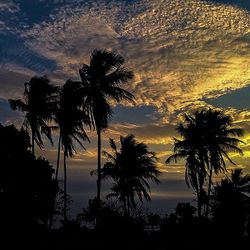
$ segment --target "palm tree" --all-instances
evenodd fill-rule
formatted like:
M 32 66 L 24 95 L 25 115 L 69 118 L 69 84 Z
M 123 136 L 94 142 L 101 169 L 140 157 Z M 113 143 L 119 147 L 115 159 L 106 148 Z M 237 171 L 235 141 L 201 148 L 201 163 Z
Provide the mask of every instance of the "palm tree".
M 200 138 L 199 134 L 201 130 L 197 128 L 196 123 L 195 117 L 185 114 L 184 123 L 179 124 L 176 129 L 183 138 L 182 140 L 175 138 L 174 149 L 174 154 L 166 160 L 167 165 L 173 161 L 176 162 L 179 160 L 184 159 L 186 163 L 185 164 L 185 180 L 188 187 L 192 187 L 195 191 L 197 196 L 198 210 L 198 216 L 201 217 L 201 212 L 202 208 L 203 198 L 205 196 L 204 185 L 205 179 L 207 174 L 205 166 L 206 158 L 205 160 L 204 153 L 200 144 Z
M 148 180 L 158 184 L 161 181 L 157 178 L 160 173 L 156 166 L 157 162 L 157 158 L 153 152 L 149 152 L 147 146 L 143 143 L 138 143 L 133 135 L 129 135 L 125 137 L 120 136 L 120 141 L 121 147 L 119 151 L 114 141 L 115 140 L 110 139 L 110 146 L 113 152 L 111 154 L 105 151 L 104 153 L 108 160 L 108 161 L 104 166 L 101 172 L 102 174 L 102 178 L 111 178 L 113 181 L 112 193 L 107 196 L 110 197 L 117 197 L 123 203 L 123 207 L 124 215 L 129 216 L 131 207 L 136 208 L 136 202 L 135 198 L 137 197 L 141 203 L 144 197 L 148 202 L 150 199 L 150 195 L 147 193 L 150 192 L 150 187 Z
M 245 223 L 248 219 L 250 203 L 250 199 L 249 195 L 250 191 L 250 174 L 243 175 L 243 169 L 235 169 L 231 172 L 231 176 L 221 180 L 221 183 L 214 187 L 213 194 L 211 197 L 212 201 L 211 204 L 214 217 L 213 219 L 220 225 L 223 227 L 221 231 L 227 236 L 232 234 L 232 237 L 242 237 L 246 228 L 246 223 Z
M 81 108 L 82 100 L 82 88 L 80 84 L 72 81 L 68 80 L 61 89 L 59 102 L 57 107 L 55 120 L 59 127 L 60 132 L 59 136 L 58 149 L 58 157 L 57 162 L 56 179 L 58 175 L 59 162 L 60 152 L 60 147 L 62 147 L 63 151 L 64 180 L 64 221 L 68 220 L 67 219 L 66 211 L 67 209 L 67 174 L 66 159 L 73 156 L 76 149 L 74 143 L 75 140 L 81 147 L 85 149 L 81 141 L 89 141 L 86 133 L 84 129 L 84 124 L 88 122 L 88 118 L 85 113 Z
M 185 115 L 185 119 L 184 124 L 180 124 L 177 129 L 177 130 L 184 139 L 182 140 L 175 139 L 175 149 L 174 147 L 175 154 L 169 157 L 166 162 L 168 163 L 174 160 L 178 160 L 180 157 L 186 159 L 186 176 L 187 178 L 195 189 L 197 194 L 198 208 L 198 213 L 201 214 L 201 204 L 198 203 L 202 201 L 202 195 L 207 197 L 206 217 L 208 216 L 209 208 L 209 201 L 211 190 L 213 173 L 226 172 L 226 164 L 225 159 L 234 164 L 227 153 L 234 152 L 243 153 L 238 147 L 238 145 L 241 141 L 235 137 L 240 137 L 243 133 L 242 129 L 233 127 L 232 118 L 220 111 L 208 109 L 197 110 L 194 114 Z M 206 196 L 203 186 L 206 178 L 208 178 L 208 186 Z
M 97 163 L 98 161 L 97 176 L 97 202 L 100 203 L 101 181 L 101 132 L 105 130 L 108 126 L 112 115 L 112 110 L 110 105 L 110 101 L 121 102 L 122 100 L 133 101 L 134 97 L 131 93 L 121 87 L 123 85 L 133 78 L 133 73 L 122 66 L 124 63 L 124 58 L 121 56 L 105 50 L 94 50 L 91 55 L 89 65 L 84 64 L 79 71 L 80 77 L 83 85 L 85 98 L 84 105 L 84 110 L 87 110 L 91 122 L 91 126 L 97 131 L 98 143 L 98 156 Z
M 33 76 L 30 81 L 24 84 L 25 88 L 23 100 L 9 100 L 10 106 L 13 110 L 19 110 L 25 114 L 25 119 L 23 125 L 27 129 L 29 128 L 31 131 L 31 138 L 32 152 L 34 156 L 34 146 L 35 142 L 39 147 L 43 147 L 43 142 L 40 134 L 45 134 L 52 144 L 51 132 L 51 128 L 47 124 L 53 119 L 53 110 L 55 109 L 55 105 L 57 96 L 57 92 L 58 88 L 50 84 L 50 82 L 48 78 L 44 76 Z
M 213 173 L 217 174 L 226 171 L 226 163 L 225 159 L 235 166 L 235 164 L 229 156 L 229 152 L 236 152 L 242 155 L 242 150 L 238 146 L 242 141 L 237 138 L 243 135 L 243 131 L 241 128 L 237 128 L 233 126 L 233 122 L 231 117 L 218 110 L 201 110 L 195 114 L 201 121 L 202 134 L 203 146 L 207 153 L 208 163 L 207 161 L 208 179 L 207 204 L 206 215 L 208 218 L 209 208 L 209 203 L 211 191 Z

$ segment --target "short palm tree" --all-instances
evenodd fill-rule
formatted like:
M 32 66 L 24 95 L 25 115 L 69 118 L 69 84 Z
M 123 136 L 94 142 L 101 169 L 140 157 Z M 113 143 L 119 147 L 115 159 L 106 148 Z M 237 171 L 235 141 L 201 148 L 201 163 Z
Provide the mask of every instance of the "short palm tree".
M 30 129 L 31 133 L 31 138 L 32 152 L 34 156 L 34 150 L 35 142 L 39 147 L 43 147 L 43 142 L 40 134 L 45 134 L 52 144 L 51 130 L 48 124 L 53 118 L 53 113 L 55 106 L 57 96 L 57 92 L 58 88 L 50 84 L 50 82 L 48 78 L 44 76 L 33 76 L 30 81 L 24 84 L 25 88 L 23 100 L 9 100 L 10 106 L 13 110 L 19 110 L 25 114 L 25 119 L 23 125 L 26 129 Z
M 123 85 L 133 78 L 133 73 L 125 68 L 123 67 L 124 61 L 123 57 L 114 53 L 104 50 L 94 50 L 91 55 L 89 65 L 84 64 L 80 70 L 79 69 L 80 76 L 84 90 L 85 99 L 84 104 L 84 110 L 86 110 L 90 118 L 92 127 L 96 129 L 97 133 L 98 141 L 97 188 L 97 202 L 100 202 L 101 184 L 101 132 L 108 127 L 112 114 L 112 110 L 110 105 L 110 101 L 121 102 L 122 100 L 133 101 L 134 97 L 131 93 L 121 87 Z
M 60 146 L 63 150 L 64 174 L 64 222 L 67 218 L 66 212 L 67 208 L 67 174 L 66 159 L 73 156 L 76 151 L 74 143 L 75 140 L 83 149 L 84 147 L 82 141 L 89 140 L 86 133 L 84 129 L 84 124 L 88 122 L 87 117 L 85 113 L 81 108 L 82 100 L 82 90 L 81 85 L 75 82 L 68 80 L 62 88 L 60 92 L 60 97 L 57 108 L 56 113 L 55 122 L 58 124 L 60 132 L 59 133 L 58 152 L 57 167 L 56 174 L 56 178 L 58 177 L 58 173 L 60 152 Z
M 110 138 L 110 145 L 113 152 L 112 153 L 104 152 L 105 156 L 107 157 L 108 161 L 104 166 L 102 170 L 102 178 L 111 178 L 113 182 L 112 193 L 107 196 L 110 197 L 117 197 L 123 203 L 123 207 L 124 215 L 129 216 L 131 207 L 136 208 L 136 196 L 142 203 L 144 197 L 146 201 L 150 200 L 150 196 L 148 192 L 150 192 L 150 186 L 148 182 L 149 180 L 153 182 L 158 184 L 160 182 L 158 178 L 160 171 L 156 168 L 157 163 L 157 159 L 153 152 L 149 152 L 147 146 L 143 143 L 138 143 L 135 139 L 133 135 L 129 135 L 125 137 L 120 136 L 120 140 L 121 146 L 119 151 L 114 141 Z

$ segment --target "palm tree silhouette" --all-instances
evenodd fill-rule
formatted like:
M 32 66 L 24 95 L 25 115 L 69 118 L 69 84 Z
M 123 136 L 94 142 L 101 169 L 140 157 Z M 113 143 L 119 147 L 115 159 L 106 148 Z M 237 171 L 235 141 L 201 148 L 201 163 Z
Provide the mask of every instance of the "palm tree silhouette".
M 185 178 L 187 186 L 189 187 L 191 186 L 195 191 L 197 196 L 198 210 L 198 215 L 200 218 L 201 214 L 202 206 L 204 194 L 204 188 L 203 188 L 205 180 L 207 174 L 205 166 L 205 160 L 204 153 L 200 144 L 199 128 L 197 128 L 196 123 L 195 117 L 185 114 L 184 123 L 179 124 L 176 129 L 183 138 L 182 140 L 174 138 L 175 141 L 174 146 L 174 154 L 167 159 L 166 162 L 168 164 L 174 161 L 176 162 L 181 159 L 185 159 L 186 163 L 185 164 Z
M 107 128 L 112 116 L 112 110 L 110 105 L 110 101 L 114 101 L 119 102 L 123 100 L 129 101 L 133 101 L 134 97 L 131 93 L 120 87 L 133 78 L 133 73 L 122 66 L 124 63 L 124 58 L 121 56 L 105 50 L 94 50 L 91 55 L 89 65 L 84 64 L 79 71 L 80 77 L 83 85 L 85 98 L 84 107 L 90 117 L 91 125 L 97 131 L 98 143 L 98 152 L 97 185 L 97 202 L 100 203 L 101 181 L 101 132 Z
M 212 179 L 213 173 L 217 174 L 226 170 L 226 164 L 225 159 L 229 161 L 231 164 L 236 165 L 230 158 L 228 153 L 232 152 L 236 152 L 242 154 L 242 150 L 237 146 L 243 142 L 235 137 L 243 136 L 243 131 L 241 128 L 237 128 L 233 126 L 232 118 L 222 112 L 217 110 L 210 110 L 202 110 L 195 113 L 196 117 L 200 122 L 200 126 L 203 132 L 202 136 L 204 150 L 206 150 L 208 159 L 207 163 L 208 177 L 207 206 L 206 211 L 206 217 L 208 216 L 209 210 L 209 203 L 211 191 L 212 183 Z
M 150 186 L 148 180 L 158 184 L 161 181 L 157 178 L 161 172 L 156 168 L 157 163 L 157 159 L 153 152 L 149 152 L 147 146 L 142 143 L 138 143 L 133 135 L 129 135 L 125 137 L 120 136 L 120 141 L 121 147 L 119 151 L 114 141 L 115 140 L 110 139 L 110 146 L 112 150 L 112 155 L 104 150 L 104 155 L 107 157 L 108 161 L 104 166 L 101 172 L 103 178 L 111 178 L 113 181 L 112 193 L 107 196 L 110 197 L 117 197 L 123 203 L 123 207 L 124 215 L 130 216 L 130 207 L 136 208 L 136 203 L 135 196 L 143 203 L 143 198 L 148 201 L 150 200 L 150 196 L 147 191 L 150 191 Z
M 246 230 L 246 223 L 248 220 L 249 215 L 250 199 L 249 195 L 250 191 L 250 175 L 247 174 L 243 175 L 243 169 L 234 169 L 229 177 L 222 179 L 220 184 L 218 184 L 214 187 L 213 194 L 211 197 L 212 201 L 211 203 L 213 215 L 213 219 L 222 227 L 221 231 L 227 236 L 229 235 L 233 237 L 243 237 Z
M 184 124 L 180 124 L 177 129 L 177 130 L 183 138 L 183 140 L 175 139 L 175 149 L 174 147 L 175 154 L 169 157 L 166 162 L 168 163 L 173 160 L 177 161 L 180 157 L 186 159 L 186 177 L 187 183 L 191 183 L 197 193 L 198 209 L 198 214 L 201 215 L 201 207 L 202 197 L 206 196 L 206 201 L 207 205 L 205 215 L 208 216 L 209 208 L 209 201 L 211 190 L 213 173 L 217 174 L 226 170 L 226 165 L 225 158 L 231 163 L 234 164 L 227 153 L 232 152 L 243 153 L 238 147 L 238 145 L 241 141 L 235 137 L 240 137 L 243 133 L 242 129 L 233 127 L 232 118 L 220 111 L 208 109 L 197 110 L 194 114 L 186 114 L 185 117 Z M 206 178 L 208 178 L 208 190 L 206 195 L 203 186 Z
M 60 148 L 62 145 L 63 153 L 64 177 L 64 221 L 68 220 L 67 219 L 66 210 L 67 212 L 67 174 L 66 159 L 73 156 L 76 151 L 74 141 L 76 141 L 81 147 L 85 149 L 81 141 L 89 141 L 88 137 L 84 129 L 84 124 L 88 122 L 88 118 L 84 111 L 81 109 L 82 99 L 82 87 L 79 83 L 68 80 L 64 85 L 61 90 L 59 95 L 60 97 L 57 108 L 55 120 L 59 127 L 60 132 L 59 136 L 58 149 L 58 154 L 56 174 L 56 180 L 58 177 L 58 173 L 60 152 Z
M 39 147 L 43 147 L 43 142 L 40 134 L 45 134 L 52 144 L 51 129 L 48 124 L 53 118 L 53 113 L 55 106 L 57 96 L 57 92 L 58 88 L 50 84 L 50 82 L 48 78 L 44 76 L 33 76 L 30 81 L 24 84 L 25 88 L 23 100 L 9 100 L 10 107 L 14 110 L 19 110 L 25 114 L 25 119 L 23 125 L 27 129 L 29 128 L 31 131 L 31 143 L 33 156 L 35 152 L 34 147 L 35 142 Z

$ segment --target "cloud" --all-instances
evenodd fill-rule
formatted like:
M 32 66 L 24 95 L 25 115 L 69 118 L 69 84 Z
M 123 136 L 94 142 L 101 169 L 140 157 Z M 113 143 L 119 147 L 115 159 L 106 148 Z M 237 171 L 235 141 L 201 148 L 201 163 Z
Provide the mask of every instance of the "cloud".
M 18 127 L 21 127 L 22 122 L 23 118 L 22 114 L 12 111 L 11 110 L 8 103 L 4 100 L 0 98 L 0 123 L 5 125 L 9 125 L 14 124 Z
M 249 27 L 250 17 L 249 12 L 234 6 L 219 4 L 197 0 L 189 0 L 184 2 L 180 0 L 174 1 L 163 0 L 157 1 L 151 1 L 143 0 L 127 4 L 119 1 L 115 2 L 93 1 L 84 3 L 76 1 L 74 5 L 69 4 L 59 9 L 52 17 L 53 21 L 44 22 L 36 25 L 30 30 L 24 33 L 23 36 L 34 51 L 41 54 L 50 60 L 55 61 L 57 66 L 52 75 L 58 82 L 61 78 L 75 78 L 80 64 L 88 62 L 89 53 L 95 48 L 104 48 L 111 49 L 125 56 L 128 66 L 135 71 L 135 79 L 130 86 L 130 90 L 136 94 L 137 105 L 155 105 L 160 112 L 170 115 L 179 110 L 184 110 L 191 105 L 204 105 L 200 101 L 203 97 L 212 98 L 245 86 L 249 84 L 250 74 L 249 44 L 250 38 Z
M 117 137 L 121 134 L 121 135 L 125 136 L 128 134 L 134 134 L 138 140 L 142 141 L 147 144 L 165 144 L 163 145 L 169 144 L 173 142 L 173 137 L 178 135 L 177 134 L 175 130 L 175 125 L 169 124 L 162 124 L 164 125 L 156 124 L 147 124 L 141 125 L 124 123 L 122 124 L 111 124 L 110 128 L 109 129 L 109 134 L 110 134 Z
M 10 0 L 2 0 L 4 1 L 0 2 L 0 12 L 6 12 L 15 13 L 19 11 L 19 7 L 18 4 L 14 3 L 14 1 Z
M 10 64 L 4 64 L 0 65 L 0 78 L 1 76 L 0 85 L 1 90 L 0 94 L 0 98 L 5 99 L 5 100 L 10 98 L 14 99 L 17 98 L 21 98 L 22 95 L 24 90 L 24 83 L 28 81 L 30 77 L 35 75 L 36 73 L 33 71 L 26 68 L 23 68 L 16 65 Z

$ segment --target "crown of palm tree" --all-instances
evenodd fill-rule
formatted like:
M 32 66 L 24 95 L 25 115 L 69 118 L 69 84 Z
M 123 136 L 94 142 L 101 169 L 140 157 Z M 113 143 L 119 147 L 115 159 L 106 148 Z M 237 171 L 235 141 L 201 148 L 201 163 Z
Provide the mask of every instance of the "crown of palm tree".
M 43 142 L 40 134 L 45 134 L 52 144 L 51 130 L 48 124 L 53 118 L 53 112 L 55 108 L 58 88 L 50 84 L 50 82 L 48 78 L 44 76 L 33 76 L 30 81 L 25 83 L 25 89 L 23 97 L 23 100 L 9 100 L 10 105 L 13 110 L 18 110 L 25 113 L 25 118 L 23 126 L 31 129 L 35 141 L 39 147 L 43 147 Z
M 231 117 L 224 115 L 221 111 L 205 110 L 196 111 L 193 115 L 186 114 L 185 117 L 184 124 L 180 124 L 177 128 L 177 130 L 183 138 L 183 140 L 175 139 L 175 145 L 174 150 L 175 154 L 168 158 L 166 162 L 176 161 L 181 158 L 186 158 L 189 167 L 193 165 L 203 169 L 202 172 L 205 178 L 206 174 L 205 164 L 208 168 L 212 167 L 216 174 L 220 171 L 224 171 L 226 164 L 224 158 L 234 164 L 227 153 L 234 152 L 243 153 L 237 146 L 242 141 L 234 137 L 243 135 L 243 130 L 239 128 L 234 128 L 233 126 Z
M 134 97 L 131 93 L 121 87 L 123 85 L 133 78 L 133 73 L 122 66 L 124 64 L 124 60 L 121 56 L 105 50 L 94 50 L 90 58 L 90 64 L 88 65 L 84 64 L 79 71 L 80 77 L 83 85 L 85 98 L 84 107 L 88 113 L 90 117 L 92 126 L 101 130 L 107 128 L 107 127 L 112 115 L 112 111 L 110 105 L 110 100 L 113 100 L 119 102 L 123 100 L 133 101 Z
M 56 121 L 59 126 L 62 145 L 63 148 L 67 157 L 72 156 L 76 150 L 75 148 L 74 141 L 78 142 L 79 145 L 84 148 L 82 141 L 89 141 L 88 137 L 84 129 L 84 124 L 88 123 L 88 117 L 85 112 L 81 109 L 82 99 L 82 88 L 79 83 L 68 80 L 62 88 L 60 92 L 60 97 L 56 113 Z
M 125 137 L 121 136 L 120 140 L 121 146 L 120 150 L 117 150 L 117 147 L 114 141 L 110 138 L 110 145 L 112 149 L 112 154 L 105 151 L 104 153 L 109 161 L 104 165 L 104 168 L 102 170 L 102 178 L 110 178 L 114 181 L 112 189 L 113 192 L 107 197 L 117 196 L 122 202 L 127 196 L 134 207 L 136 206 L 135 198 L 136 195 L 142 203 L 143 199 L 150 200 L 150 197 L 148 193 L 150 190 L 150 186 L 148 180 L 153 181 L 151 182 L 159 183 L 158 177 L 160 173 L 156 167 L 157 159 L 153 152 L 149 152 L 147 146 L 142 143 L 138 143 L 135 139 L 133 135 L 129 135 Z

